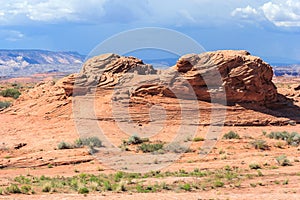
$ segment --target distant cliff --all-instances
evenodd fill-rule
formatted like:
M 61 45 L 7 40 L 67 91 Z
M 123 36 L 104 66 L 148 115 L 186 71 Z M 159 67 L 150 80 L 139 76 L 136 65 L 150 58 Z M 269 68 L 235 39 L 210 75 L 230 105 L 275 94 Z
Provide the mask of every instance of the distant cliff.
M 0 76 L 17 76 L 28 75 L 36 73 L 49 72 L 55 71 L 68 72 L 72 73 L 79 70 L 82 63 L 83 63 L 85 56 L 81 55 L 76 52 L 58 52 L 42 50 L 0 50 Z

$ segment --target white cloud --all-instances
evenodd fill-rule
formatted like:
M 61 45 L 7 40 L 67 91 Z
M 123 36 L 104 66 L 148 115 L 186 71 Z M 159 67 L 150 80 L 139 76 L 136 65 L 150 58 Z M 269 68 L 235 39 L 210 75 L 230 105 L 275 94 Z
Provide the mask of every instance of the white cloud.
M 106 0 L 84 0 L 86 1 L 78 0 L 33 0 L 29 1 L 19 0 L 9 0 L 3 3 L 0 8 L 0 24 L 4 25 L 21 24 L 24 22 L 33 21 L 47 22 L 54 23 L 52 22 L 70 21 L 74 22 L 83 21 L 88 19 L 90 20 L 92 15 L 94 19 L 96 19 L 104 14 L 103 6 Z
M 230 18 L 229 12 L 237 5 L 245 5 L 236 0 L 218 1 L 213 2 L 208 0 L 190 0 L 186 1 L 178 0 L 106 0 L 21 0 L 6 0 L 0 7 L 0 25 L 15 25 L 35 23 L 37 22 L 42 23 L 84 22 L 87 23 L 125 23 L 136 22 L 145 25 L 183 25 L 189 24 L 193 25 L 206 24 L 212 25 L 216 21 L 224 21 Z
M 300 1 L 298 0 L 278 0 L 276 1 L 271 1 L 267 2 L 256 8 L 254 8 L 249 5 L 247 7 L 241 8 L 237 8 L 232 11 L 232 16 L 244 19 L 253 19 L 258 20 L 263 19 L 267 20 L 275 25 L 279 27 L 300 27 Z
M 248 5 L 247 7 L 243 8 L 237 8 L 233 11 L 231 13 L 232 16 L 242 18 L 252 18 L 253 16 L 255 17 L 259 15 L 257 10 Z
M 287 27 L 300 26 L 300 11 L 299 13 L 300 7 L 300 1 L 288 0 L 287 1 L 278 3 L 275 3 L 269 2 L 265 4 L 261 7 L 266 18 L 277 26 Z

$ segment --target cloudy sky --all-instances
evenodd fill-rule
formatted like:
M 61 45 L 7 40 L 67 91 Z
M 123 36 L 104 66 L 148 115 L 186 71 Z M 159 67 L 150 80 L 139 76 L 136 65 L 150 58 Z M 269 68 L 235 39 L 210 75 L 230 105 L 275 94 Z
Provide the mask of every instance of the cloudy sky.
M 109 37 L 120 32 L 135 28 L 150 27 L 162 27 L 177 30 L 193 38 L 207 50 L 228 49 L 245 49 L 256 55 L 260 56 L 270 62 L 293 61 L 300 61 L 300 0 L 209 0 L 81 0 L 1 0 L 0 13 L 0 49 L 42 49 L 66 51 L 77 51 L 83 54 L 87 54 L 98 44 Z

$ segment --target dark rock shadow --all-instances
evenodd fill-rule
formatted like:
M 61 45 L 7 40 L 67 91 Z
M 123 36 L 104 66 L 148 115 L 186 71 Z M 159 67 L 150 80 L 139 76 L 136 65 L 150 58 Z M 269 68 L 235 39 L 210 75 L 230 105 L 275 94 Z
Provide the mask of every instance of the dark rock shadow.
M 273 124 L 276 125 L 285 125 L 289 124 L 292 125 L 299 124 L 300 122 L 300 107 L 296 105 L 295 105 L 293 100 L 288 98 L 281 94 L 278 94 L 278 100 L 277 102 L 269 103 L 264 105 L 260 105 L 255 103 L 240 103 L 238 104 L 246 109 L 255 110 L 253 111 L 259 112 L 273 116 L 279 118 L 287 118 L 291 121 L 286 121 L 286 124 Z

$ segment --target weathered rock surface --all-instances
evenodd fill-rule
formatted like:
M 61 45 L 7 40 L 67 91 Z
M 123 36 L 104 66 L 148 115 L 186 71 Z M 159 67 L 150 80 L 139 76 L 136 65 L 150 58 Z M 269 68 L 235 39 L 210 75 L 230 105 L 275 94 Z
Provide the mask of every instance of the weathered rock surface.
M 121 56 L 114 54 L 110 53 L 94 57 L 90 59 L 84 64 L 82 69 L 76 81 L 76 86 L 83 87 L 94 87 L 98 86 L 111 87 L 117 84 L 119 80 L 124 74 L 129 72 L 141 75 L 153 74 L 157 72 L 152 66 L 148 64 L 144 64 L 142 60 L 134 57 L 127 57 Z
M 259 58 L 251 55 L 246 51 L 225 51 L 209 52 L 197 55 L 198 54 L 191 54 L 183 56 L 179 59 L 176 65 L 171 68 L 174 72 L 170 72 L 170 69 L 162 73 L 161 77 L 172 75 L 172 81 L 168 88 L 164 88 L 161 84 L 149 84 L 139 87 L 134 94 L 138 96 L 143 96 L 143 94 L 151 94 L 151 95 L 159 93 L 168 96 L 174 97 L 174 94 L 170 93 L 170 90 L 180 93 L 182 97 L 190 97 L 193 91 L 199 100 L 210 101 L 212 96 L 217 99 L 219 98 L 223 98 L 226 92 L 226 96 L 227 102 L 258 102 L 264 104 L 278 101 L 277 100 L 277 91 L 275 86 L 272 82 L 273 72 L 271 66 L 263 61 Z M 187 87 L 187 83 L 189 83 L 191 88 Z M 182 89 L 184 86 L 186 90 Z

